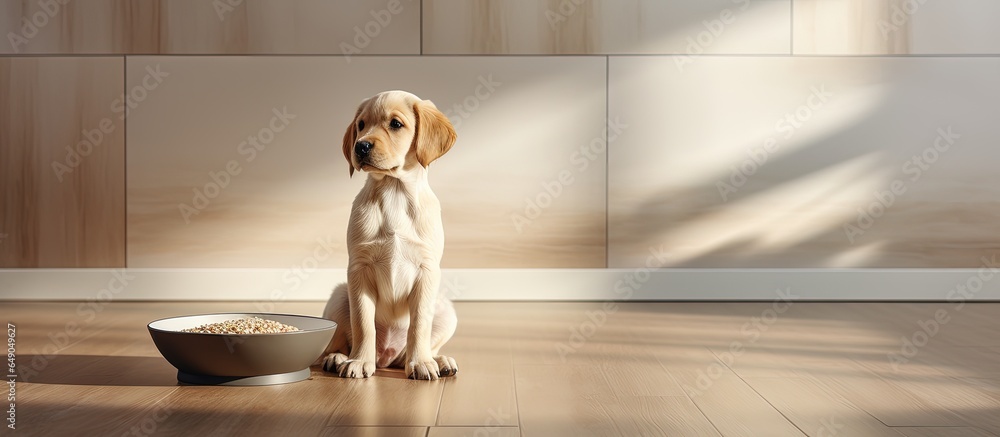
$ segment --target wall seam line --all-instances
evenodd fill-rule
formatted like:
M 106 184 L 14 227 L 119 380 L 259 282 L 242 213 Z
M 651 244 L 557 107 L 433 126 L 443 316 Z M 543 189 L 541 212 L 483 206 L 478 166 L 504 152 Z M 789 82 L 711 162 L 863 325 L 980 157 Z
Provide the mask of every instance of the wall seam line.
M 610 268 L 610 212 L 609 208 L 610 178 L 610 174 L 609 170 L 610 164 L 611 145 L 609 141 L 610 117 L 610 60 L 611 56 L 607 55 L 605 58 L 605 141 L 606 148 L 605 155 L 605 240 L 604 244 L 605 252 L 605 268 Z

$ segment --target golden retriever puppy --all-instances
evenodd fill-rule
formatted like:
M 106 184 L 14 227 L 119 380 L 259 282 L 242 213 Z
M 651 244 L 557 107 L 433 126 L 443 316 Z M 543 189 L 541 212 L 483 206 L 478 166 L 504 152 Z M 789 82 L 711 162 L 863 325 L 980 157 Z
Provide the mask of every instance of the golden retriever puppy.
M 455 332 L 457 320 L 452 303 L 439 294 L 440 266 L 444 243 L 440 203 L 428 184 L 428 166 L 452 147 L 458 137 L 449 120 L 431 102 L 404 91 L 386 91 L 363 101 L 343 138 L 343 152 L 350 166 L 349 172 L 362 171 L 367 173 L 367 182 L 354 201 L 347 233 L 349 257 L 348 282 L 336 287 L 324 311 L 324 317 L 337 322 L 338 327 L 323 359 L 323 369 L 350 378 L 365 378 L 374 374 L 376 367 L 402 367 L 409 378 L 431 380 L 457 373 L 458 367 L 454 359 L 438 353 Z

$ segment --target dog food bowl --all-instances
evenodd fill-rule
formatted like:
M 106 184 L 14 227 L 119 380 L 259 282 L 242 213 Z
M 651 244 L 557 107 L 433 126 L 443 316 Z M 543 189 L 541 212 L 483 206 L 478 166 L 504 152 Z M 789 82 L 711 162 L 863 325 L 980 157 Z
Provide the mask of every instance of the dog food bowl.
M 205 385 L 266 385 L 290 383 L 307 379 L 310 375 L 310 367 L 324 351 L 331 340 L 337 326 L 335 322 L 317 317 L 281 314 L 253 313 L 222 313 L 174 317 L 152 321 L 147 327 L 154 343 L 161 354 L 169 363 L 178 369 L 177 380 L 183 383 Z M 226 334 L 182 332 L 182 330 L 233 319 L 258 317 L 297 327 L 301 331 L 261 334 Z

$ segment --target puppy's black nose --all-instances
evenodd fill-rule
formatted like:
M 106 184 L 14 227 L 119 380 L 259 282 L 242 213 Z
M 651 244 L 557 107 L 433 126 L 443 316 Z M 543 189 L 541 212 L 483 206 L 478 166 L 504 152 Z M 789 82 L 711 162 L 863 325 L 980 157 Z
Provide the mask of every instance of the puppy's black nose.
M 367 141 L 358 141 L 355 145 L 355 153 L 360 157 L 366 157 L 370 152 L 373 146 L 371 142 Z

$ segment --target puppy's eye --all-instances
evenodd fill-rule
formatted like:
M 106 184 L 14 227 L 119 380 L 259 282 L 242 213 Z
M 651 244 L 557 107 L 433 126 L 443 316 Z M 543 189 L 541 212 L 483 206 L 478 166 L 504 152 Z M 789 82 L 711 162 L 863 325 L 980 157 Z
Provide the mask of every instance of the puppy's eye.
M 359 120 L 358 123 L 358 130 L 360 131 L 364 129 L 365 124 L 363 120 Z
M 403 125 L 400 121 L 396 119 L 392 119 L 390 123 L 390 127 L 394 129 L 398 129 L 403 127 Z

